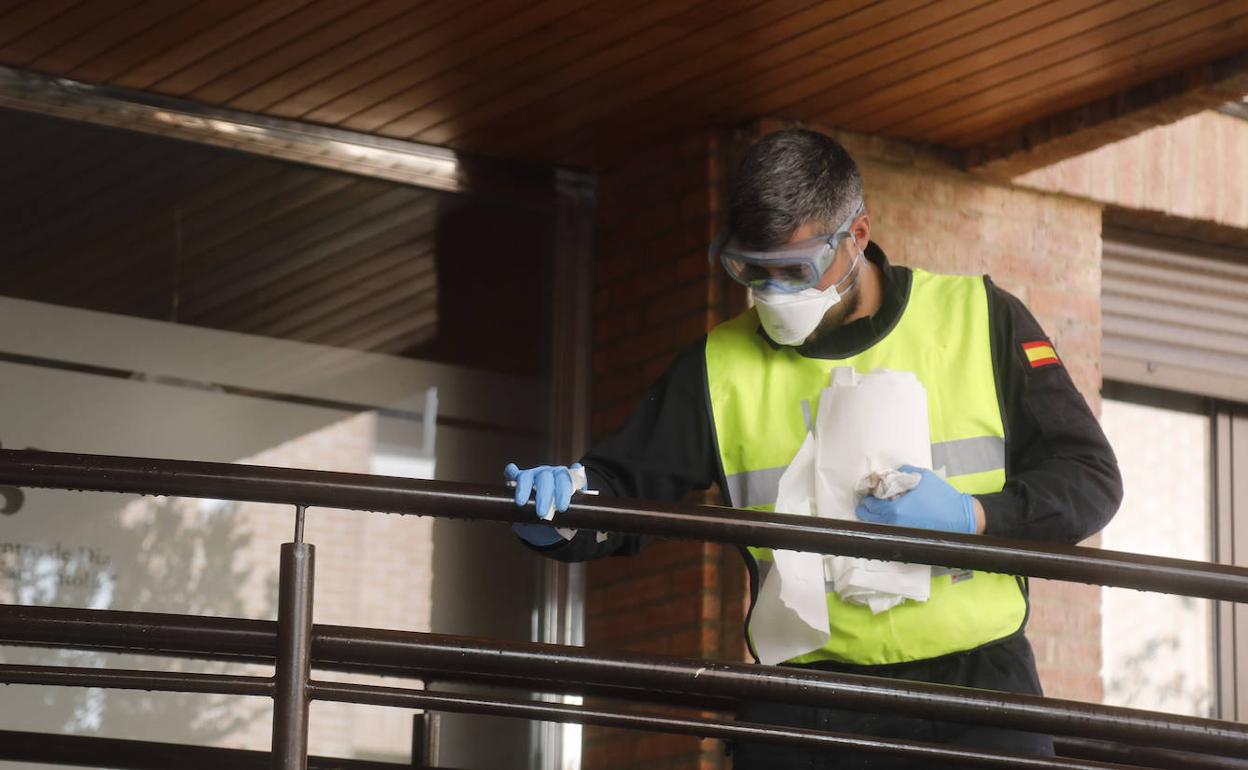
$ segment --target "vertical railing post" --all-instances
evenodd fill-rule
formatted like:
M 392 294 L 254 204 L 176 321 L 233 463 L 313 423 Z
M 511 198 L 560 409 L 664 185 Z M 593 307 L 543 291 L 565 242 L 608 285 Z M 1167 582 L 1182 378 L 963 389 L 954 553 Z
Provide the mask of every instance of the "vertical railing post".
M 429 768 L 439 764 L 439 713 L 427 711 L 413 715 L 413 723 L 411 764 L 413 768 Z
M 314 574 L 314 546 L 303 542 L 305 506 L 297 506 L 295 541 L 281 545 L 277 642 L 272 741 L 272 770 L 307 770 L 310 663 Z

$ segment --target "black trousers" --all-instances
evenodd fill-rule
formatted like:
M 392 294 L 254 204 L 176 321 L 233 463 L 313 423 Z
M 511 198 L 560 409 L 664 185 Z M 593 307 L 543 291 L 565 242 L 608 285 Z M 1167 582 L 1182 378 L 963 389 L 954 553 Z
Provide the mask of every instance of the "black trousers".
M 746 703 L 738 709 L 737 720 L 895 739 L 956 745 L 960 747 L 1053 756 L 1052 736 L 951 722 L 934 721 L 896 715 L 770 703 Z M 918 662 L 876 666 L 857 666 L 842 664 L 819 664 L 818 669 L 1036 695 L 1042 694 L 1031 646 L 1021 633 L 1005 640 L 966 652 Z M 957 770 L 965 765 L 910 761 L 877 754 L 796 747 L 757 743 L 731 746 L 734 770 L 900 770 L 904 768 L 943 768 Z

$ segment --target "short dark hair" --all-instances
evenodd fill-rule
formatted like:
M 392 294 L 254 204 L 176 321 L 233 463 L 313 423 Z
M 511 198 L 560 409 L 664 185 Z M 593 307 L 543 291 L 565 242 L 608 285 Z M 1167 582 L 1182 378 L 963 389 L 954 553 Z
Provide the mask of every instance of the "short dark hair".
M 853 212 L 863 195 L 862 179 L 856 164 L 841 144 L 826 136 L 806 129 L 789 129 L 770 134 L 757 141 L 748 150 L 732 189 L 728 223 L 731 234 L 743 246 L 756 249 L 768 249 L 786 242 L 798 228 L 811 221 L 830 232 Z

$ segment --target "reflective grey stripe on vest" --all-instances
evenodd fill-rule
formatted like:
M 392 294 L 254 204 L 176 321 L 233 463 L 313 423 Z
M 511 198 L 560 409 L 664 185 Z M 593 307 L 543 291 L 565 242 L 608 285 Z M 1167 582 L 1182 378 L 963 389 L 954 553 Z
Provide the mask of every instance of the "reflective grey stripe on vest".
M 934 468 L 943 468 L 947 477 L 1005 469 L 1005 448 L 1003 438 L 995 436 L 982 436 L 972 438 L 934 443 L 931 448 Z M 779 480 L 788 466 L 783 466 L 735 474 L 726 478 L 731 505 L 735 507 L 750 507 L 774 504 L 778 493 Z
M 972 438 L 942 442 L 932 444 L 931 449 L 934 468 L 945 468 L 945 476 L 958 476 L 1004 469 L 1005 465 L 1005 452 L 1004 439 L 997 436 L 981 436 Z
M 762 505 L 773 505 L 776 501 L 780 479 L 788 466 L 745 472 L 726 477 L 730 502 L 735 507 L 750 507 Z

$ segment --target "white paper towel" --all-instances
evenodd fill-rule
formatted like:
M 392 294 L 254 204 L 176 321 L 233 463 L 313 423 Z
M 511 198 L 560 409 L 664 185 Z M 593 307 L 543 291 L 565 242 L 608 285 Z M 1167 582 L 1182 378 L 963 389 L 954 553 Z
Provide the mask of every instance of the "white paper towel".
M 753 612 L 751 626 L 752 641 L 762 663 L 773 665 L 823 646 L 830 637 L 828 611 L 824 582 L 823 555 L 816 553 L 774 550 L 773 567 L 764 579 Z M 814 476 L 815 438 L 808 433 L 796 456 L 781 477 L 775 512 L 808 515 L 814 513 Z
M 816 420 L 816 507 L 817 515 L 856 521 L 857 488 L 861 480 L 872 473 L 894 469 L 904 464 L 928 469 L 932 465 L 926 391 L 913 372 L 879 370 L 862 375 L 847 366 L 833 370 L 831 386 L 822 393 Z M 825 559 L 825 575 L 843 600 L 867 605 L 875 614 L 886 610 L 908 599 L 923 601 L 930 597 L 930 566 L 828 555 Z
M 855 489 L 860 480 L 872 472 L 893 469 L 905 464 L 931 469 L 931 454 L 926 391 L 912 372 L 881 370 L 860 374 L 848 366 L 833 369 L 831 386 L 822 392 L 816 418 L 816 510 L 818 515 L 846 520 L 857 520 L 854 511 L 858 502 Z
M 862 376 L 847 366 L 832 371 L 831 385 L 821 393 L 813 434 L 808 435 L 779 482 L 776 512 L 856 520 L 857 487 L 865 476 L 907 464 L 931 468 L 926 392 L 913 373 L 878 370 Z M 829 582 L 843 600 L 863 604 L 878 614 L 907 599 L 926 601 L 930 592 L 930 566 L 778 550 L 773 552 L 774 566 L 763 581 L 753 613 L 750 633 L 762 663 L 775 664 L 821 647 L 830 637 L 826 586 Z

